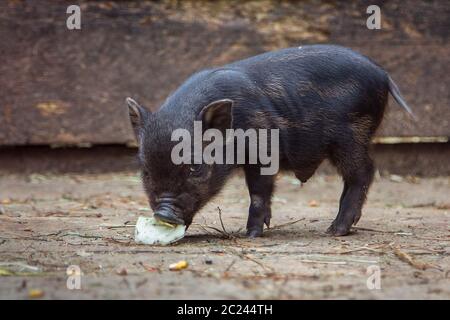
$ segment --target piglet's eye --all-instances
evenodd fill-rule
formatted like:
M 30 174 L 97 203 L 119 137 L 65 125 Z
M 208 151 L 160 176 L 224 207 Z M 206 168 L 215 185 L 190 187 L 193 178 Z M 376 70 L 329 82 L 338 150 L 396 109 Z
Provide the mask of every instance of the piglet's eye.
M 200 164 L 193 164 L 195 165 L 191 165 L 189 169 L 190 170 L 190 174 L 193 175 L 199 175 L 201 173 L 202 165 Z

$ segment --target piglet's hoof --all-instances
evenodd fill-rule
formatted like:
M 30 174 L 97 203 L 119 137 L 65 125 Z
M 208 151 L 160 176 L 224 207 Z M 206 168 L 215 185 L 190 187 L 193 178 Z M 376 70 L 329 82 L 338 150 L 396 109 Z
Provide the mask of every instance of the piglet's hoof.
M 263 231 L 259 229 L 251 229 L 247 230 L 247 236 L 250 238 L 262 237 L 263 233 Z
M 332 236 L 344 236 L 350 234 L 350 228 L 341 225 L 337 225 L 334 223 L 333 222 L 327 230 L 326 233 Z

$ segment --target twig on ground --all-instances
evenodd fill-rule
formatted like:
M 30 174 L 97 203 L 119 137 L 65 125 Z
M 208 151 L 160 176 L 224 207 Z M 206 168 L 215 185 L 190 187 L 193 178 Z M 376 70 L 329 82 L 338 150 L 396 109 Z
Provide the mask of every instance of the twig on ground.
M 196 223 L 194 223 L 191 225 L 199 226 L 202 230 L 206 232 L 206 233 L 211 235 L 213 233 L 209 232 L 209 230 L 207 228 L 208 226 Z M 214 229 L 216 229 L 215 227 Z
M 133 225 L 131 224 L 129 225 L 102 225 L 100 226 L 108 229 L 125 228 L 134 227 L 137 225 Z
M 230 235 L 226 230 L 222 219 L 222 212 L 219 206 L 216 208 L 218 209 L 219 219 L 224 233 Z
M 278 225 L 276 225 L 267 229 L 268 231 L 271 230 L 279 229 L 287 226 L 292 225 L 301 221 L 305 220 L 305 218 L 302 218 L 300 219 L 286 223 Z
M 103 237 L 102 236 L 88 235 L 82 234 L 75 232 L 69 232 L 60 236 L 61 237 L 70 236 L 81 237 L 79 238 L 96 239 L 103 239 Z
M 157 267 L 153 267 L 146 264 L 142 262 L 139 262 L 139 263 L 146 271 L 153 272 L 161 272 L 161 268 Z
M 266 265 L 260 261 L 242 252 L 240 252 L 234 249 L 230 248 L 230 249 L 226 250 L 238 256 L 242 259 L 251 261 L 258 265 L 262 268 L 267 272 L 268 270 L 270 273 L 274 273 L 274 269 L 271 267 Z
M 201 228 L 206 232 L 209 234 L 212 234 L 206 230 L 209 229 L 210 229 L 215 231 L 222 235 L 224 238 L 229 239 L 236 239 L 236 237 L 232 234 L 227 231 L 224 225 L 222 218 L 222 212 L 220 208 L 221 207 L 217 207 L 219 215 L 219 218 L 222 229 L 216 228 L 216 227 L 205 224 L 194 223 L 192 224 L 198 226 Z
M 300 259 L 296 259 L 297 262 L 309 263 L 326 264 L 340 265 L 344 265 L 348 263 L 345 261 L 328 261 L 322 260 L 324 261 L 318 260 Z
M 447 252 L 445 249 L 440 249 L 428 248 L 423 246 L 417 245 L 411 245 L 408 247 L 418 250 L 422 250 L 428 253 L 441 254 L 443 254 Z M 415 252 L 415 254 L 419 254 L 421 253 Z
M 443 241 L 450 241 L 450 237 L 446 239 L 446 238 L 433 237 L 429 237 L 419 236 L 416 235 L 415 237 L 419 239 L 426 240 Z
M 397 247 L 392 247 L 394 253 L 400 260 L 409 264 L 415 268 L 421 270 L 425 270 L 430 269 L 432 268 L 437 269 L 442 271 L 442 268 L 440 266 L 417 260 L 407 253 L 401 250 Z
M 352 229 L 357 230 L 373 232 L 382 233 L 397 233 L 401 233 L 404 231 L 394 231 L 382 230 L 369 228 L 359 227 L 352 227 Z
M 431 207 L 435 207 L 436 203 L 435 201 L 430 201 L 432 202 L 426 202 L 413 204 L 407 205 L 403 205 L 404 208 L 418 208 Z
M 102 238 L 102 239 L 107 241 L 110 242 L 122 244 L 127 245 L 133 242 L 129 239 L 127 239 L 121 238 L 123 239 L 119 239 L 112 237 L 104 237 L 106 238 Z M 121 240 L 126 240 L 124 241 Z
M 38 237 L 42 237 L 57 236 L 61 235 L 62 231 L 63 232 L 68 230 L 60 230 L 60 231 L 44 234 L 40 234 L 36 236 Z
M 230 272 L 228 271 L 233 267 L 236 262 L 236 260 L 233 260 L 228 266 L 225 270 L 224 273 Z
M 50 240 L 39 238 L 41 237 L 29 237 L 25 236 L 23 237 L 0 237 L 1 240 L 28 240 L 39 241 L 43 241 L 47 242 Z
M 446 238 L 430 237 L 428 237 L 420 236 L 410 232 L 399 231 L 395 231 L 383 230 L 369 228 L 359 227 L 352 227 L 352 229 L 357 230 L 373 232 L 380 233 L 385 233 L 398 235 L 402 236 L 409 235 L 407 236 L 412 236 L 419 239 L 428 240 L 446 241 L 450 241 L 450 237 Z
M 375 248 L 372 248 L 365 246 L 361 247 L 360 247 L 353 249 L 337 251 L 332 251 L 328 253 L 335 254 L 347 254 L 362 251 L 369 251 L 377 253 L 382 253 L 384 252 Z
M 21 272 L 25 270 L 33 272 L 39 272 L 40 270 L 40 268 L 35 266 L 31 266 L 20 262 L 0 262 L 0 266 L 10 266 L 17 267 L 19 272 Z
M 215 231 L 222 235 L 224 238 L 229 239 L 233 239 L 235 238 L 233 235 L 226 233 L 222 230 L 218 228 L 209 225 L 205 225 L 196 223 L 192 225 L 198 226 L 208 233 L 208 234 L 212 234 L 205 229 L 210 229 Z

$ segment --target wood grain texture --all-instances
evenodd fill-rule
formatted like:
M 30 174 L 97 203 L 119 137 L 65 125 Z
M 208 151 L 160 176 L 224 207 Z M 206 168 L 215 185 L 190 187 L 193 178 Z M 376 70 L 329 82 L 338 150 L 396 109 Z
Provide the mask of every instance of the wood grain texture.
M 448 36 L 450 16 L 448 1 L 379 1 L 382 13 L 382 30 L 369 30 L 365 27 L 367 6 L 377 1 L 336 2 L 332 1 L 281 2 L 275 1 L 162 1 L 158 2 L 138 1 L 134 2 L 110 1 L 81 2 L 82 18 L 82 31 L 69 31 L 66 27 L 66 9 L 70 1 L 0 1 L 0 145 L 23 145 L 60 144 L 64 145 L 126 143 L 133 140 L 124 105 L 124 98 L 130 95 L 154 111 L 166 97 L 192 73 L 206 67 L 218 65 L 273 49 L 312 43 L 334 43 L 349 46 L 369 56 L 388 70 L 399 86 L 403 94 L 421 121 L 413 123 L 401 108 L 391 102 L 383 127 L 378 133 L 382 136 L 450 136 L 450 99 L 448 85 L 450 81 Z

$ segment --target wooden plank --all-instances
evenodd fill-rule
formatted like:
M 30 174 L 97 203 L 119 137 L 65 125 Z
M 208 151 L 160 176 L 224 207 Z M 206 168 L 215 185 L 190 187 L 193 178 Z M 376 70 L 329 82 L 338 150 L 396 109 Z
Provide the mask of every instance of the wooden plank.
M 444 1 L 426 1 L 382 2 L 382 30 L 372 31 L 365 27 L 367 2 L 308 1 L 304 2 L 252 1 L 241 3 L 237 1 L 171 1 L 151 2 L 147 1 L 113 2 L 109 1 L 81 2 L 82 16 L 82 31 L 69 31 L 66 27 L 66 9 L 70 2 L 40 1 L 1 1 L 0 6 L 0 87 L 0 145 L 79 144 L 122 144 L 133 140 L 123 101 L 126 96 L 132 96 L 155 111 L 166 97 L 192 73 L 203 68 L 221 64 L 273 49 L 310 43 L 336 43 L 349 46 L 368 55 L 387 69 L 398 84 L 407 100 L 421 120 L 414 124 L 398 106 L 390 104 L 380 136 L 450 136 L 450 98 L 448 88 L 450 81 L 448 36 L 450 13 Z

